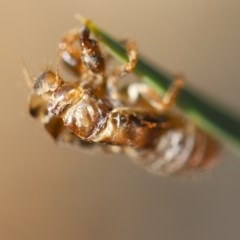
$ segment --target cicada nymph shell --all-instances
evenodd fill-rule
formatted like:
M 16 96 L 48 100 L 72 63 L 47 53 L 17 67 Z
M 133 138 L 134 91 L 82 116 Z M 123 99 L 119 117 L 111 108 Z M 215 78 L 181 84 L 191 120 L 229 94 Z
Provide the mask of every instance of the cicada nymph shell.
M 89 28 L 85 27 L 82 31 L 75 29 L 67 33 L 62 39 L 59 45 L 59 54 L 69 71 L 78 75 L 74 81 L 64 81 L 59 75 L 58 64 L 56 72 L 45 70 L 34 79 L 33 90 L 30 101 L 30 112 L 32 116 L 39 119 L 44 125 L 49 134 L 57 141 L 84 146 L 98 146 L 108 150 L 124 152 L 130 156 L 134 161 L 152 173 L 159 175 L 166 175 L 192 171 L 202 172 L 210 168 L 215 162 L 218 147 L 214 140 L 186 119 L 182 114 L 175 110 L 174 104 L 178 94 L 183 85 L 182 77 L 177 77 L 167 94 L 161 97 L 151 88 L 137 79 L 129 77 L 136 65 L 138 56 L 135 43 L 131 41 L 126 42 L 129 61 L 125 65 L 115 66 L 112 56 L 102 54 L 102 49 L 97 40 L 91 37 Z

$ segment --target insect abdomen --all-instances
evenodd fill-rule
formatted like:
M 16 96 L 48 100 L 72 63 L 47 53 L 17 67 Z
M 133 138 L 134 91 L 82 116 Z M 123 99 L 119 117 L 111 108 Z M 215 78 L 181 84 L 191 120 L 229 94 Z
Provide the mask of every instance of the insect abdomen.
M 194 126 L 190 124 L 186 123 L 185 127 L 183 128 L 170 129 L 167 131 L 157 139 L 155 145 L 148 149 L 144 149 L 136 151 L 133 149 L 126 148 L 127 153 L 132 156 L 134 162 L 140 165 L 152 173 L 158 175 L 166 175 L 182 173 L 187 172 L 203 172 L 207 170 L 213 166 L 215 162 L 218 151 L 218 146 L 216 142 L 210 137 Z

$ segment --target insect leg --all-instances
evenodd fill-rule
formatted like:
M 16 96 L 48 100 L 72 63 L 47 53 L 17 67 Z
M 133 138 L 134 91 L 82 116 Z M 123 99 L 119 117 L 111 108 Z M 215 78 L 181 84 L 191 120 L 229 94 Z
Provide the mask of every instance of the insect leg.
M 183 76 L 179 75 L 178 75 L 174 77 L 176 78 L 175 79 L 173 83 L 163 97 L 162 102 L 163 105 L 165 109 L 169 109 L 170 108 L 174 105 L 179 94 L 184 85 L 184 81 L 185 81 Z
M 105 71 L 105 60 L 103 56 L 97 40 L 91 38 L 90 35 L 91 33 L 88 27 L 84 27 L 79 36 L 79 40 L 82 54 L 81 58 L 83 63 L 92 73 L 97 74 L 103 75 Z
M 129 91 L 129 96 L 132 101 L 137 101 L 139 95 L 143 97 L 149 104 L 157 110 L 159 111 L 163 111 L 168 109 L 172 107 L 175 103 L 178 95 L 184 84 L 184 78 L 180 75 L 175 77 L 175 80 L 163 97 L 160 97 L 158 93 L 155 90 L 148 86 L 144 83 L 135 83 L 129 86 L 128 93 Z
M 118 69 L 116 69 L 114 74 L 116 78 L 117 77 L 123 77 L 128 74 L 132 72 L 136 66 L 138 58 L 138 53 L 137 51 L 135 42 L 131 41 L 132 40 L 127 40 L 125 44 L 126 46 L 128 61 L 122 66 Z
M 79 38 L 79 29 L 72 29 L 72 30 L 65 34 L 59 44 L 59 51 L 61 55 L 61 57 L 68 67 L 76 73 L 79 74 L 83 72 L 84 70 L 81 58 L 81 52 L 80 47 L 78 42 Z
M 138 53 L 136 48 L 136 44 L 132 41 L 129 40 L 125 41 L 124 40 L 124 45 L 126 45 L 126 46 L 128 61 L 124 64 L 120 66 L 119 66 L 115 69 L 113 71 L 108 77 L 107 79 L 106 86 L 108 93 L 111 97 L 113 99 L 119 99 L 121 98 L 119 88 L 120 83 L 119 82 L 119 78 L 125 77 L 125 76 L 133 71 L 136 66 L 138 58 Z

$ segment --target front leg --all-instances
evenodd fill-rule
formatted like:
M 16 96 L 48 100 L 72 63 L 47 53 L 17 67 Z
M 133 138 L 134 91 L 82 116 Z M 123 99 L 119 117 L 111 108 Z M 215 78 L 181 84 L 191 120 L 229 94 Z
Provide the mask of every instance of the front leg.
M 79 29 L 72 29 L 64 35 L 59 44 L 59 54 L 66 65 L 77 74 L 81 74 L 86 71 L 86 68 L 84 68 L 81 58 L 81 51 L 78 40 L 79 40 L 79 33 L 80 35 Z

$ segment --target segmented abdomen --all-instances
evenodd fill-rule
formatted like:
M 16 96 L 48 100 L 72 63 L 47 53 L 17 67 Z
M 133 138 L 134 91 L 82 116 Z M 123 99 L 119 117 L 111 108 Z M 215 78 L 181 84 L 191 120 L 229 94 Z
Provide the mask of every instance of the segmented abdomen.
M 215 163 L 218 151 L 218 145 L 214 139 L 204 133 L 199 129 L 192 125 L 187 122 L 184 128 L 172 128 L 167 131 L 157 139 L 155 143 L 151 148 L 138 150 L 127 148 L 125 149 L 127 154 L 131 156 L 134 162 L 140 165 L 148 171 L 154 174 L 159 175 L 181 174 L 184 173 L 197 172 L 201 173 L 205 171 L 210 169 Z

